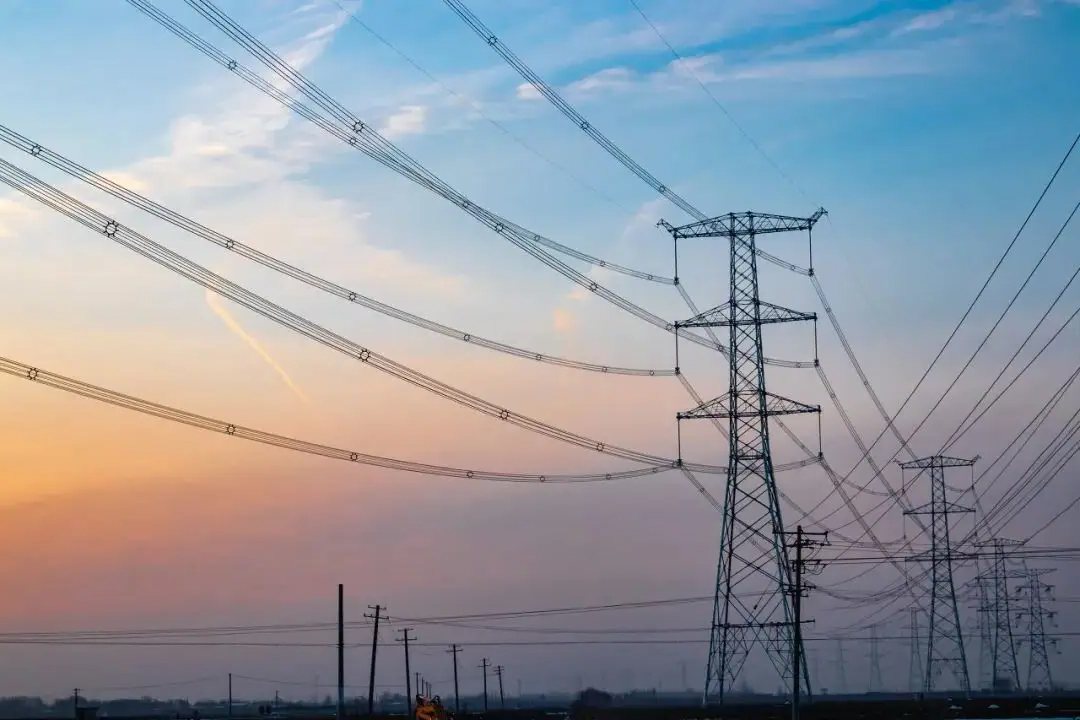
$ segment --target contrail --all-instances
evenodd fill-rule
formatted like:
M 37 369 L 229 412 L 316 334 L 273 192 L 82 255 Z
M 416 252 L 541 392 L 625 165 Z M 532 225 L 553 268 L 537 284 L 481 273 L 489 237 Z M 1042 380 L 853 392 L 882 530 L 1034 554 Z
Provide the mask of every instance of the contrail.
M 281 366 L 261 345 L 255 338 L 246 332 L 243 328 L 227 311 L 220 301 L 217 295 L 208 289 L 205 294 L 206 301 L 211 310 L 224 322 L 229 329 L 246 342 L 274 369 L 290 389 L 304 402 L 308 402 L 306 395 L 301 391 L 288 374 Z

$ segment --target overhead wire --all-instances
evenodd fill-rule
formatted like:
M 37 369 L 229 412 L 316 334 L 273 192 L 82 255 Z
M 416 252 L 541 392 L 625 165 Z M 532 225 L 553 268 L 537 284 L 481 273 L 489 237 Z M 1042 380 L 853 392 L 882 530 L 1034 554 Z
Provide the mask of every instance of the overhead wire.
M 606 374 L 657 377 L 670 377 L 675 375 L 674 369 L 632 368 L 578 361 L 516 347 L 444 325 L 366 296 L 300 268 L 225 235 L 162 205 L 69 159 L 8 127 L 0 125 L 0 140 L 91 186 L 194 235 L 258 264 L 337 297 L 415 326 L 480 347 L 538 362 Z
M 696 220 L 704 220 L 707 216 L 645 169 L 592 124 L 522 60 L 460 0 L 444 0 L 445 4 L 514 69 L 554 106 L 620 163 L 670 201 Z M 904 448 L 915 457 L 873 388 L 854 352 L 812 268 L 803 269 L 756 249 L 759 255 L 788 269 L 808 276 L 851 363 L 878 411 L 886 423 L 886 430 L 892 430 Z M 832 399 L 856 442 L 869 458 L 869 453 L 831 387 L 819 364 L 815 361 L 815 366 Z M 735 120 L 727 110 L 695 75 L 702 88 L 735 126 L 787 179 L 792 181 Z M 678 60 L 682 58 L 635 3 L 634 7 Z M 891 486 L 879 468 L 875 468 L 875 473 L 895 501 L 900 502 L 900 496 Z M 687 304 L 695 314 L 699 314 L 697 307 L 676 276 L 676 286 Z M 716 337 L 710 331 L 710 339 L 716 342 Z
M 94 400 L 166 420 L 217 433 L 291 450 L 354 463 L 420 474 L 504 482 L 564 483 L 569 482 L 595 482 L 633 478 L 662 473 L 672 468 L 658 466 L 607 473 L 557 474 L 547 475 L 497 472 L 421 463 L 373 455 L 264 431 L 201 415 L 136 397 L 54 373 L 38 367 L 7 358 L 0 358 L 0 372 Z
M 444 383 L 399 363 L 328 330 L 218 275 L 119 223 L 4 160 L 0 160 L 0 181 L 61 214 L 176 273 L 300 334 L 385 373 L 467 408 L 544 436 L 604 454 L 654 466 L 677 467 L 682 464 L 697 472 L 722 473 L 727 469 L 696 463 L 685 463 L 601 442 L 557 427 L 515 412 Z
M 674 279 L 623 267 L 568 247 L 532 232 L 478 205 L 450 186 L 345 108 L 211 3 L 201 0 L 185 0 L 201 15 L 243 47 L 276 75 L 325 111 L 329 118 L 289 96 L 162 11 L 148 0 L 126 0 L 133 6 L 200 52 L 257 89 L 366 155 L 452 203 L 510 242 L 573 282 L 631 314 L 665 331 L 724 354 L 727 348 L 674 324 L 635 304 L 567 265 L 544 249 L 550 249 L 601 268 L 668 285 L 674 284 Z M 767 364 L 790 368 L 809 367 L 809 363 L 766 357 Z

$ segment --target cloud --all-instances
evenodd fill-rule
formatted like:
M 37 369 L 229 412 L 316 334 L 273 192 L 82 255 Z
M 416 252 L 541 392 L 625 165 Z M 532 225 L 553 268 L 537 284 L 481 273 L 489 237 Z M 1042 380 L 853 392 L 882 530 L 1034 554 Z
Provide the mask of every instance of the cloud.
M 427 116 L 427 107 L 420 105 L 408 105 L 402 107 L 398 112 L 387 118 L 383 126 L 379 131 L 384 137 L 391 140 L 403 136 L 422 133 L 425 129 Z
M 568 94 L 582 95 L 608 91 L 616 91 L 624 89 L 632 85 L 638 75 L 632 70 L 625 67 L 614 67 L 603 69 L 570 84 L 567 88 Z
M 516 89 L 516 96 L 518 99 L 529 100 L 534 100 L 541 99 L 543 96 L 532 83 L 527 82 L 518 85 Z
M 562 307 L 558 307 L 553 311 L 552 320 L 552 326 L 555 331 L 560 333 L 569 334 L 575 332 L 578 326 L 577 318 L 574 313 L 567 309 Z
M 957 5 L 951 5 L 937 10 L 920 14 L 916 16 L 903 25 L 897 28 L 893 33 L 898 35 L 913 32 L 932 30 L 938 29 L 955 20 L 959 15 L 959 9 Z

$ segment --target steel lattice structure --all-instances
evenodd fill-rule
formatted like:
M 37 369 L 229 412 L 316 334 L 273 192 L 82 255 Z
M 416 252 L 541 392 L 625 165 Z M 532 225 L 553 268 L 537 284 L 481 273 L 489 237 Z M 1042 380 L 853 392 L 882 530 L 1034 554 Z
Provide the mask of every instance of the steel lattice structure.
M 930 551 L 916 555 L 910 559 L 930 563 L 930 602 L 928 612 L 927 651 L 924 676 L 923 691 L 929 693 L 936 689 L 935 682 L 944 667 L 949 669 L 963 692 L 970 693 L 970 681 L 952 571 L 952 565 L 955 554 L 951 546 L 949 516 L 974 511 L 948 501 L 946 494 L 945 468 L 971 467 L 975 460 L 937 455 L 900 464 L 904 470 L 913 469 L 930 474 L 931 502 L 904 512 L 910 515 L 926 515 L 930 517 Z
M 1020 542 L 999 538 L 994 539 L 978 545 L 993 548 L 991 569 L 988 574 L 981 575 L 978 579 L 985 589 L 987 601 L 983 609 L 985 620 L 984 631 L 989 637 L 990 690 L 1011 692 L 1020 689 L 1019 673 L 1008 584 L 1009 580 L 1027 577 L 1024 571 L 1010 570 L 1007 565 L 1006 547 L 1020 545 Z
M 729 382 L 728 393 L 677 415 L 677 420 L 698 419 L 727 420 L 729 465 L 724 498 L 714 608 L 703 700 L 723 702 L 725 692 L 735 681 L 755 646 L 762 646 L 783 681 L 793 681 L 796 636 L 790 594 L 794 583 L 774 475 L 768 424 L 771 416 L 820 412 L 820 407 L 804 404 L 766 391 L 761 327 L 774 323 L 814 320 L 817 316 L 761 302 L 759 294 L 756 237 L 762 234 L 811 230 L 824 213 L 821 209 L 808 218 L 756 213 L 732 213 L 679 227 L 659 223 L 672 234 L 677 253 L 678 241 L 693 238 L 726 238 L 730 246 L 729 301 L 676 325 L 678 329 L 728 327 L 727 353 Z M 812 694 L 804 653 L 799 663 L 806 694 Z
M 921 645 L 919 631 L 919 608 L 913 606 L 909 611 L 909 685 L 911 692 L 917 693 L 921 685 L 922 674 Z
M 1017 616 L 1020 620 L 1026 617 L 1028 634 L 1024 642 L 1028 643 L 1029 657 L 1026 689 L 1030 691 L 1035 690 L 1054 690 L 1053 679 L 1047 645 L 1056 646 L 1056 639 L 1047 639 L 1045 631 L 1045 622 L 1048 618 L 1052 622 L 1056 612 L 1045 609 L 1044 602 L 1052 592 L 1054 586 L 1046 584 L 1042 581 L 1042 576 L 1054 571 L 1051 569 L 1027 570 L 1027 581 L 1018 587 L 1018 592 L 1027 596 L 1027 607 L 1019 610 Z

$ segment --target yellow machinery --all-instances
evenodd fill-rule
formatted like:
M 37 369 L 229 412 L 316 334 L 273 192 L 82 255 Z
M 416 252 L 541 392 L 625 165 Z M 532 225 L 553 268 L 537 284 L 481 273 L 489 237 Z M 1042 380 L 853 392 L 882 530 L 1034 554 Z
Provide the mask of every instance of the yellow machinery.
M 415 720 L 449 720 L 450 717 L 438 696 L 427 698 L 417 694 L 415 701 Z

